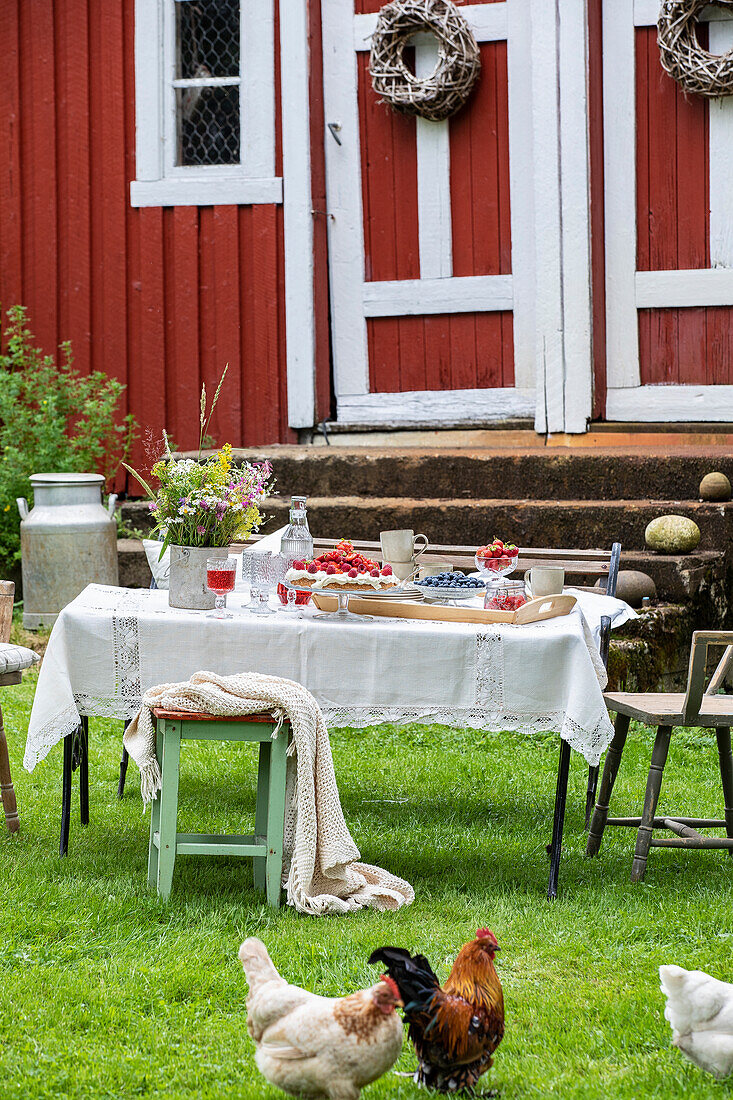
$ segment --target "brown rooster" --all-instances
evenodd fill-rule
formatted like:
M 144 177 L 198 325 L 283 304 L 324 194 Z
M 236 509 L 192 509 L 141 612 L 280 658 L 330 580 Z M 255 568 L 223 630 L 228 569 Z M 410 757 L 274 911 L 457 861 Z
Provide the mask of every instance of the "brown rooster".
M 494 965 L 494 955 L 500 948 L 492 931 L 477 929 L 476 938 L 461 948 L 448 978 L 442 988 L 427 959 L 421 955 L 412 956 L 404 948 L 382 947 L 370 956 L 369 963 L 383 963 L 390 977 L 395 981 L 404 1004 L 403 1016 L 409 1025 L 408 1034 L 420 1061 L 413 1079 L 418 1083 L 445 1093 L 471 1088 L 492 1065 L 492 1056 L 504 1034 L 504 1008 L 502 987 Z

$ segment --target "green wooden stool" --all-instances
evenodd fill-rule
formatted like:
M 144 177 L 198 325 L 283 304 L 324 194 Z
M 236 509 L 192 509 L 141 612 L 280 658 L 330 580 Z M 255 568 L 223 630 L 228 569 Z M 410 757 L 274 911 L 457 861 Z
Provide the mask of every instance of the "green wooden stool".
M 283 864 L 283 845 L 286 775 L 286 754 L 290 737 L 290 725 L 286 720 L 276 734 L 277 722 L 269 713 L 226 717 L 156 708 L 152 711 L 156 722 L 156 751 L 162 774 L 162 787 L 152 805 L 148 865 L 148 882 L 164 900 L 170 896 L 176 855 L 232 855 L 253 858 L 255 888 L 266 891 L 267 903 L 274 907 L 279 907 Z M 255 827 L 254 836 L 177 833 L 177 813 L 181 741 L 188 740 L 242 741 L 260 743 Z

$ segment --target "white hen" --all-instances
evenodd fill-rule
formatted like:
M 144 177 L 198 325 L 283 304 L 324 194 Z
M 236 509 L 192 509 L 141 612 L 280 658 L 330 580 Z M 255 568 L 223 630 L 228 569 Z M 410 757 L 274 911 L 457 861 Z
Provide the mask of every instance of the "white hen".
M 666 965 L 659 968 L 661 989 L 668 999 L 664 1014 L 673 1029 L 673 1042 L 687 1058 L 704 1070 L 722 1079 L 733 1071 L 733 985 L 718 980 L 701 971 L 689 971 L 674 965 Z
M 402 1050 L 403 1024 L 394 1007 L 402 1004 L 396 984 L 387 976 L 375 985 L 342 998 L 322 997 L 286 982 L 277 971 L 263 943 L 258 938 L 249 938 L 241 944 L 239 954 L 249 986 L 247 1001 L 247 1028 L 256 1045 L 256 1065 L 267 1080 L 286 1092 L 303 1097 L 326 1097 L 330 1100 L 359 1100 L 361 1088 L 379 1078 L 394 1065 Z

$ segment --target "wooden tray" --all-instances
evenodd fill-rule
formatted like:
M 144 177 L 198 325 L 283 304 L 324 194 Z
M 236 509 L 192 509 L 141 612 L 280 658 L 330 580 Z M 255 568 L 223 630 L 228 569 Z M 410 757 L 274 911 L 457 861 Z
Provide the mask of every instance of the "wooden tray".
M 526 624 L 566 615 L 572 610 L 577 601 L 575 596 L 560 594 L 532 599 L 515 611 L 501 611 L 490 609 L 433 605 L 393 601 L 386 599 L 379 601 L 349 597 L 349 609 L 356 614 L 397 618 L 474 623 L 478 624 L 493 623 Z M 337 607 L 337 598 L 321 592 L 313 592 L 312 599 L 316 606 L 323 611 L 335 611 Z

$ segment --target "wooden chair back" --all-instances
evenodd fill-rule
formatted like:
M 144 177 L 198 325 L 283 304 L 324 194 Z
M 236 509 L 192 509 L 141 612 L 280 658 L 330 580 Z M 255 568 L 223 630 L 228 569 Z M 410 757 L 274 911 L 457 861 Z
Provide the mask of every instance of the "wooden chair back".
M 0 643 L 7 643 L 10 641 L 15 587 L 14 582 L 8 581 L 0 580 Z
M 723 683 L 733 660 L 733 631 L 695 631 L 692 638 L 687 685 L 683 707 L 683 721 L 686 726 L 694 726 L 700 717 L 700 711 L 704 695 L 714 695 Z M 705 686 L 708 646 L 722 646 L 726 648 L 712 675 L 706 691 Z M 731 712 L 733 716 L 733 698 L 731 704 Z

